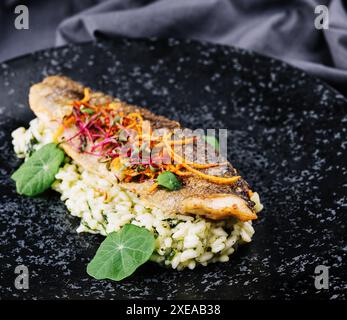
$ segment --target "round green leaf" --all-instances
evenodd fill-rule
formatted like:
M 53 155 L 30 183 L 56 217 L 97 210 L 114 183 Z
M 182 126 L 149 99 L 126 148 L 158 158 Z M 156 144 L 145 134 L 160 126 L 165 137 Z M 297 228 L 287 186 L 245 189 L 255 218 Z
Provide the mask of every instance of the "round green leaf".
M 119 281 L 131 275 L 137 268 L 148 260 L 153 253 L 155 240 L 153 234 L 146 229 L 130 224 L 126 224 L 120 231 L 111 233 L 107 237 L 101 244 L 94 257 L 87 267 L 87 273 L 96 279 L 109 279 Z
M 32 156 L 25 162 L 13 173 L 11 177 L 16 183 L 17 193 L 29 196 L 34 196 L 41 193 L 50 187 L 55 179 L 55 175 L 58 171 L 61 164 L 64 160 L 64 152 L 60 149 L 53 142 L 44 146 L 32 154 Z

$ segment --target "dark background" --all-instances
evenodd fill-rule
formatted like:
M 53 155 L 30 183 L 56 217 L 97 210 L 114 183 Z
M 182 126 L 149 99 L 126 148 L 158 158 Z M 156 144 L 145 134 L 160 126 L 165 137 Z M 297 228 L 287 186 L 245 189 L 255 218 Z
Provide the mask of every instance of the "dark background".
M 346 1 L 342 0 L 220 0 L 159 0 L 155 1 L 143 0 L 63 0 L 59 1 L 45 0 L 5 0 L 0 2 L 0 62 L 13 57 L 36 50 L 70 43 L 88 41 L 100 36 L 113 38 L 123 36 L 135 38 L 148 36 L 185 38 L 203 40 L 215 43 L 231 45 L 254 50 L 263 54 L 279 58 L 325 80 L 347 96 L 347 11 Z M 16 30 L 14 26 L 14 7 L 19 4 L 25 4 L 29 7 L 30 23 L 29 30 Z M 315 7 L 320 4 L 326 5 L 329 9 L 329 30 L 318 30 L 314 28 Z
M 322 78 L 343 92 L 347 94 L 347 19 L 345 2 L 341 0 L 327 1 L 241 0 L 81 1 L 8 1 L 0 1 L 0 61 L 43 48 L 93 40 L 97 37 L 111 38 L 116 40 L 82 45 L 72 44 L 66 49 L 55 49 L 37 53 L 0 65 L 0 192 L 2 200 L 0 207 L 0 297 L 9 299 L 92 298 L 244 299 L 346 299 L 346 294 L 346 164 L 346 99 L 320 81 L 277 61 L 232 48 L 181 40 L 127 40 L 123 38 L 169 37 L 194 39 L 246 48 L 281 59 Z M 182 273 L 148 264 L 124 282 L 97 281 L 87 276 L 85 269 L 103 237 L 75 233 L 78 220 L 66 214 L 66 208 L 54 193 L 31 199 L 16 194 L 10 175 L 18 166 L 11 144 L 10 134 L 16 127 L 27 124 L 32 115 L 26 105 L 29 87 L 49 74 L 65 74 L 94 88 L 105 91 L 131 103 L 142 105 L 194 128 L 231 128 L 232 134 L 229 158 L 261 195 L 265 208 L 260 219 L 255 222 L 256 234 L 252 245 L 240 248 L 229 265 L 217 264 Z M 13 287 L 13 265 L 26 264 L 30 271 L 30 291 L 21 293 Z M 14 29 L 14 8 L 16 4 L 27 4 L 30 12 L 30 30 Z M 329 30 L 315 30 L 314 24 L 316 4 L 326 4 L 330 10 Z M 314 272 L 317 265 L 330 266 L 328 291 L 314 288 Z
M 75 44 L 31 54 L 0 66 L 0 299 L 260 299 L 347 299 L 347 243 L 346 220 L 347 186 L 347 99 L 317 79 L 284 63 L 239 49 L 202 43 L 189 40 L 139 40 L 118 39 L 99 43 Z M 22 162 L 14 155 L 10 133 L 21 125 L 27 126 L 33 115 L 26 104 L 29 87 L 50 74 L 63 74 L 136 105 L 148 107 L 154 112 L 178 121 L 186 128 L 228 128 L 228 158 L 256 191 L 260 193 L 264 209 L 254 223 L 255 233 L 252 243 L 239 248 L 228 263 L 217 263 L 182 272 L 150 263 L 140 267 L 132 276 L 119 282 L 95 280 L 86 274 L 86 267 L 103 239 L 101 236 L 75 232 L 80 220 L 70 215 L 57 193 L 51 191 L 34 198 L 25 197 L 16 193 L 14 184 L 9 177 Z M 14 286 L 14 268 L 21 263 L 27 266 L 30 273 L 29 290 L 19 291 Z M 317 290 L 314 284 L 315 269 L 319 264 L 329 267 L 329 288 Z

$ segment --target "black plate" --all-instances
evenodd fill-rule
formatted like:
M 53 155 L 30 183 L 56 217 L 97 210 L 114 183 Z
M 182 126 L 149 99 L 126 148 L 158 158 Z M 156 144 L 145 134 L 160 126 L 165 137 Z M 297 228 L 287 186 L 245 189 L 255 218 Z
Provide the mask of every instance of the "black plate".
M 346 206 L 346 149 L 347 101 L 343 96 L 323 83 L 281 62 L 237 49 L 194 42 L 171 40 L 118 40 L 114 42 L 74 45 L 32 54 L 0 65 L 0 93 L 1 203 L 0 226 L 1 256 L 1 277 L 0 292 L 2 298 L 205 298 L 219 299 L 256 298 L 346 298 L 346 255 L 347 251 L 345 222 Z M 255 224 L 256 233 L 252 243 L 241 248 L 228 263 L 220 263 L 181 272 L 171 270 L 149 263 L 139 269 L 133 276 L 119 283 L 108 281 L 96 281 L 86 274 L 86 266 L 94 254 L 102 237 L 75 233 L 79 220 L 69 216 L 58 195 L 51 191 L 35 199 L 18 196 L 8 175 L 20 164 L 12 150 L 10 132 L 20 125 L 25 125 L 33 116 L 27 105 L 29 86 L 48 75 L 57 73 L 67 75 L 88 85 L 177 120 L 189 128 L 229 128 L 229 159 L 260 194 L 265 207 Z M 24 292 L 14 288 L 15 266 L 25 264 L 30 272 L 30 289 Z M 314 283 L 315 269 L 319 264 L 329 267 L 329 289 L 316 290 Z

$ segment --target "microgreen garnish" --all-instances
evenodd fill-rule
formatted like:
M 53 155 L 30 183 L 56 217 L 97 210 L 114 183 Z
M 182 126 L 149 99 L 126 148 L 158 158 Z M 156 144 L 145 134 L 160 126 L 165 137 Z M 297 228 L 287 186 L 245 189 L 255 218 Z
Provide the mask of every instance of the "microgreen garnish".
M 196 163 L 189 161 L 175 152 L 176 146 L 190 145 L 196 142 L 196 137 L 190 137 L 171 140 L 173 132 L 157 135 L 148 133 L 153 131 L 147 124 L 148 119 L 137 109 L 128 109 L 111 102 L 99 103 L 91 100 L 92 94 L 86 88 L 84 97 L 80 100 L 73 101 L 72 113 L 64 117 L 60 129 L 64 130 L 73 126 L 77 133 L 65 138 L 64 143 L 71 143 L 79 152 L 88 154 L 108 160 L 105 164 L 107 170 L 111 171 L 118 180 L 124 182 L 137 182 L 141 183 L 147 180 L 155 181 L 161 172 L 170 171 L 174 177 L 171 182 L 162 181 L 162 186 L 168 189 L 179 188 L 180 183 L 176 176 L 188 177 L 194 175 L 214 183 L 223 184 L 233 184 L 239 177 L 228 177 L 214 176 L 200 170 L 220 165 L 217 163 Z M 212 137 L 205 137 L 206 141 L 217 149 L 219 145 L 217 140 Z M 132 165 L 120 168 L 119 163 L 130 161 Z M 156 186 L 160 185 L 161 177 L 158 183 L 153 184 L 153 192 Z M 157 170 L 153 170 L 152 164 L 155 164 Z M 120 176 L 119 171 L 122 171 Z

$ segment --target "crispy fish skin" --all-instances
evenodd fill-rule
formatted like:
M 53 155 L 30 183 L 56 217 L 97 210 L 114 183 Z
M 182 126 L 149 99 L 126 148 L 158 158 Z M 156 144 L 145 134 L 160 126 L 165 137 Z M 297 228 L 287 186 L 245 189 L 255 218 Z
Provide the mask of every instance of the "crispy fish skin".
M 155 206 L 161 208 L 163 212 L 173 213 L 202 215 L 210 219 L 217 220 L 234 217 L 242 221 L 257 219 L 253 203 L 250 199 L 249 195 L 251 191 L 246 181 L 241 178 L 232 185 L 222 185 L 213 183 L 194 175 L 187 177 L 182 177 L 183 187 L 176 191 L 169 191 L 162 189 L 157 189 L 152 192 L 147 192 L 154 183 L 150 181 L 139 183 L 132 182 L 128 183 L 119 182 L 121 186 L 137 194 L 150 206 Z M 46 78 L 41 82 L 30 87 L 29 104 L 35 115 L 54 131 L 59 127 L 65 115 L 69 115 L 73 111 L 70 103 L 74 100 L 79 100 L 83 98 L 83 92 L 84 86 L 64 76 L 51 76 Z M 134 112 L 140 113 L 144 119 L 149 121 L 153 129 L 164 128 L 171 129 L 180 128 L 180 123 L 154 114 L 146 109 L 130 105 L 100 92 L 91 92 L 90 104 L 103 104 L 109 102 L 113 102 L 123 111 L 127 113 Z M 77 163 L 85 169 L 106 179 L 112 183 L 116 183 L 116 179 L 113 173 L 107 169 L 106 165 L 98 161 L 97 157 L 79 152 L 71 142 L 62 142 L 61 145 L 65 152 Z M 207 169 L 206 173 L 213 172 L 214 175 L 228 177 L 236 176 L 237 172 L 229 162 L 224 167 Z M 72 136 L 77 130 L 73 128 L 64 130 L 64 135 Z

